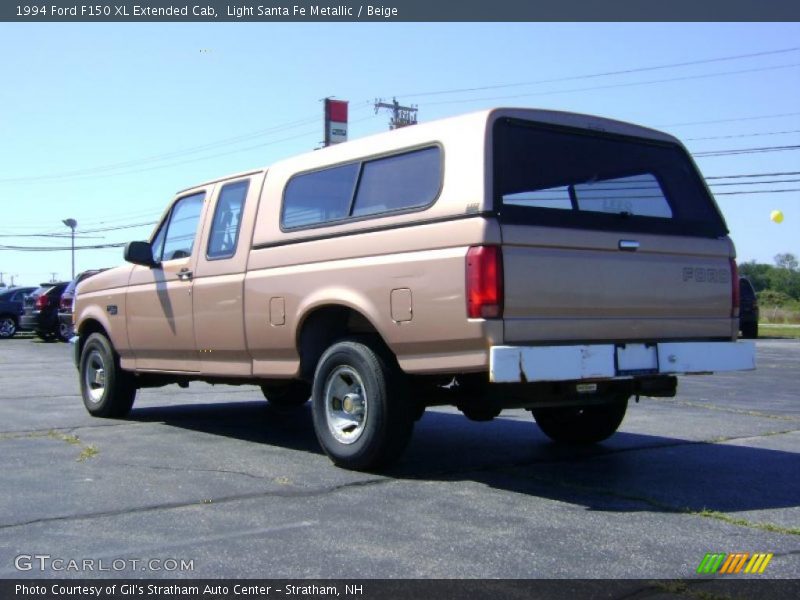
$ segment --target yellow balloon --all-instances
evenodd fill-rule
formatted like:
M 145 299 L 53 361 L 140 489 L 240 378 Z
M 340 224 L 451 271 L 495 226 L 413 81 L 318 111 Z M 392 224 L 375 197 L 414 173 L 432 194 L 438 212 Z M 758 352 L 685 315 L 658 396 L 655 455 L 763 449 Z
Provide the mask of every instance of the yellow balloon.
M 770 219 L 774 222 L 776 223 L 780 223 L 784 220 L 784 216 L 781 210 L 773 210 L 770 215 Z

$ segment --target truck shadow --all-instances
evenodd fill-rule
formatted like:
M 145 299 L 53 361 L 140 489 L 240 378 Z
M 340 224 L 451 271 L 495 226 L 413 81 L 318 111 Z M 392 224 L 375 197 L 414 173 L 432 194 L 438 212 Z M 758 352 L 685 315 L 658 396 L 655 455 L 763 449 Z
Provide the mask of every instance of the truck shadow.
M 418 424 L 403 460 L 383 474 L 391 478 L 424 481 L 473 481 L 501 490 L 581 505 L 591 510 L 628 512 L 640 510 L 660 512 L 711 511 L 735 512 L 800 506 L 800 453 L 720 443 L 697 442 L 680 438 L 627 433 L 623 430 L 602 444 L 584 448 L 562 447 L 547 440 L 529 415 L 496 419 L 489 423 L 473 423 L 457 413 L 428 411 Z M 130 420 L 159 422 L 184 429 L 322 455 L 312 427 L 310 405 L 288 411 L 275 410 L 260 401 L 133 409 Z M 354 481 L 365 476 L 354 473 Z

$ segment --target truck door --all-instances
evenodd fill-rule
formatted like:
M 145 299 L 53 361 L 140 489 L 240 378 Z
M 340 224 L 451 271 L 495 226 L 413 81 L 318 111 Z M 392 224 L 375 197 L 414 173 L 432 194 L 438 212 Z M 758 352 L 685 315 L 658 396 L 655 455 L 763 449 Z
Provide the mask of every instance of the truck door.
M 213 186 L 192 191 L 178 198 L 164 218 L 151 242 L 154 259 L 160 264 L 153 268 L 135 266 L 132 272 L 127 294 L 127 324 L 130 343 L 135 352 L 137 369 L 148 370 L 195 372 L 200 371 L 193 321 L 193 285 L 197 256 L 195 240 L 200 237 L 207 203 L 206 198 L 211 196 Z
M 264 176 L 261 172 L 217 184 L 216 192 L 208 209 L 208 223 L 197 249 L 197 263 L 194 275 L 193 304 L 195 335 L 199 356 L 201 373 L 208 375 L 250 376 L 252 371 L 252 361 L 247 348 L 244 323 L 244 280 L 258 200 Z

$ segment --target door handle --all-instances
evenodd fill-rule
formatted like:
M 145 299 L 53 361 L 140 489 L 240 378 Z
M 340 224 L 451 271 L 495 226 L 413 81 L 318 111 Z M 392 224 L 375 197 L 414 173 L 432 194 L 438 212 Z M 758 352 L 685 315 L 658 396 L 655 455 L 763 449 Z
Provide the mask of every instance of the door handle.
M 620 240 L 618 246 L 619 250 L 624 251 L 635 251 L 639 249 L 640 245 L 638 241 L 634 240 Z
M 182 280 L 183 281 L 187 281 L 191 280 L 193 276 L 193 272 L 186 268 L 182 268 L 177 274 L 178 279 Z

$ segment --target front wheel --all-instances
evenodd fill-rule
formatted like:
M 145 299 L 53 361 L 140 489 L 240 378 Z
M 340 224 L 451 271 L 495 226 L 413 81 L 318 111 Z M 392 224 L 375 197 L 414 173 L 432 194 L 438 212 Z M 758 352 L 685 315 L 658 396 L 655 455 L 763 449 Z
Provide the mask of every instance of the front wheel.
M 0 339 L 6 339 L 10 338 L 14 336 L 17 330 L 17 324 L 15 319 L 11 316 L 8 315 L 0 317 Z
M 388 354 L 380 353 L 362 341 L 346 340 L 334 344 L 322 355 L 315 372 L 312 394 L 312 409 L 315 432 L 322 448 L 336 465 L 353 470 L 370 470 L 385 466 L 398 458 L 406 447 L 413 429 L 414 415 L 413 405 L 405 392 L 405 381 L 402 373 Z
M 554 441 L 569 444 L 593 444 L 606 439 L 615 433 L 623 421 L 627 408 L 629 396 L 620 394 L 611 403 L 582 406 L 551 407 L 531 409 L 537 424 L 546 435 Z
M 128 414 L 135 400 L 136 388 L 133 375 L 120 368 L 118 358 L 109 340 L 99 332 L 89 336 L 82 349 L 79 367 L 81 392 L 85 407 L 90 414 L 97 417 L 118 418 Z

